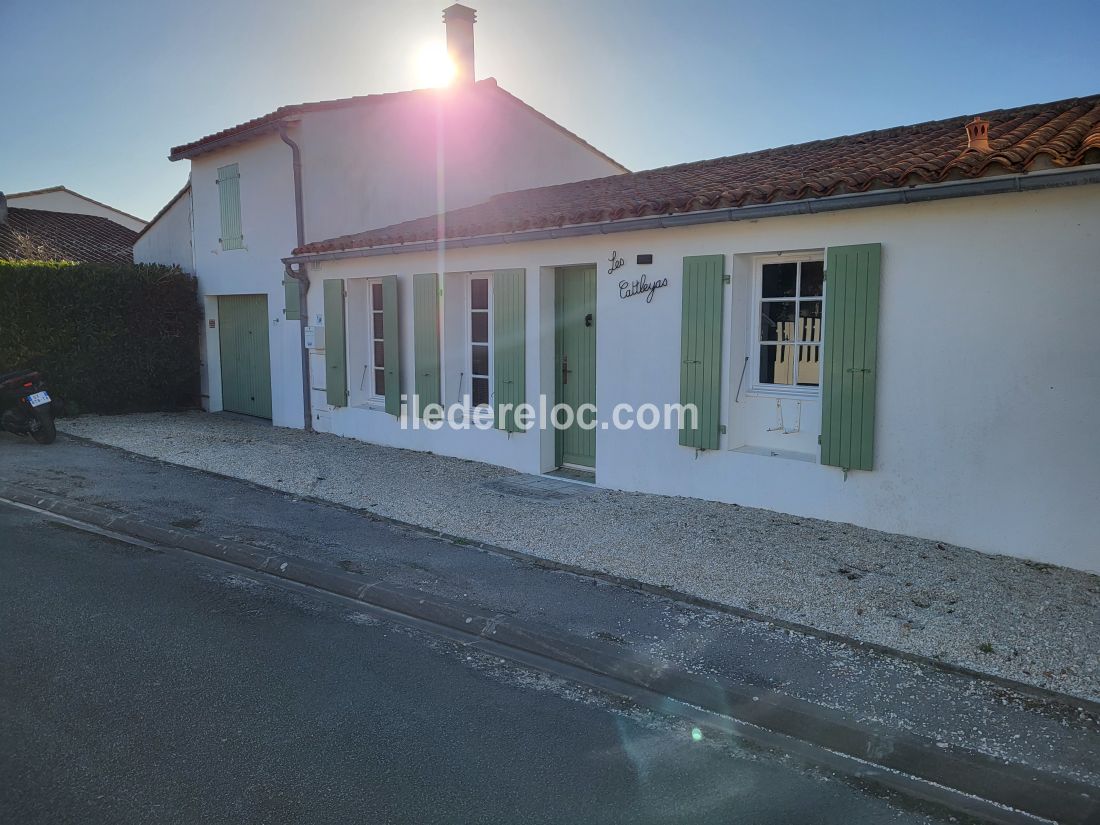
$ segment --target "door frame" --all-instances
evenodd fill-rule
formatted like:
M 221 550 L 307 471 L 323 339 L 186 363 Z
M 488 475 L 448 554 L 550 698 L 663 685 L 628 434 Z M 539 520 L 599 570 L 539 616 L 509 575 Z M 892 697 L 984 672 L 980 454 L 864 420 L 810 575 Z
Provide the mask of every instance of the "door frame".
M 562 368 L 564 342 L 563 331 L 563 298 L 562 279 L 567 271 L 593 271 L 593 291 L 592 308 L 594 335 L 598 337 L 598 268 L 594 263 L 554 267 L 554 404 L 563 403 Z M 593 453 L 591 466 L 564 463 L 564 441 L 565 431 L 554 426 L 554 468 L 568 467 L 594 473 L 596 468 L 596 455 L 595 430 L 593 430 Z M 595 402 L 597 371 L 596 347 L 594 339 L 591 360 L 592 388 L 593 403 Z
M 273 417 L 273 401 L 270 323 L 268 319 L 269 297 L 266 293 L 235 293 L 216 296 L 218 308 L 218 343 L 219 379 L 221 395 L 221 410 L 270 421 Z M 257 324 L 257 329 L 262 329 L 264 338 L 263 351 L 267 361 L 258 367 L 266 372 L 266 385 L 267 393 L 266 404 L 261 404 L 262 411 L 266 411 L 267 415 L 259 415 L 255 412 L 247 412 L 227 409 L 225 385 L 227 374 L 225 367 L 225 359 L 228 351 L 224 344 L 225 324 L 224 300 L 240 298 L 262 300 L 262 313 L 257 311 L 257 316 L 254 320 Z M 253 370 L 258 366 L 253 364 Z

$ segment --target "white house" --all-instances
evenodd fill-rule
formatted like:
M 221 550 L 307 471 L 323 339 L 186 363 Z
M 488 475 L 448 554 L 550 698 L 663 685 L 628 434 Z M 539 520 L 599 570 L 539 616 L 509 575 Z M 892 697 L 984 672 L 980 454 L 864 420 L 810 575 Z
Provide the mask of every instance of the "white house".
M 204 404 L 211 410 L 229 410 L 272 419 L 276 425 L 300 427 L 308 420 L 303 394 L 302 326 L 298 313 L 298 282 L 284 273 L 283 256 L 306 243 L 478 203 L 497 193 L 623 173 L 624 167 L 499 87 L 493 79 L 473 82 L 473 10 L 456 4 L 444 12 L 448 40 L 461 78 L 452 88 L 419 90 L 292 105 L 172 149 L 170 159 L 191 161 L 190 186 L 143 234 L 136 254 L 141 261 L 189 265 L 197 275 L 207 321 L 203 365 Z M 190 228 L 182 220 L 189 200 Z
M 56 186 L 42 189 L 6 194 L 10 208 L 29 209 L 52 212 L 103 217 L 136 232 L 143 230 L 146 221 L 62 186 Z
M 598 486 L 711 499 L 850 523 L 1100 572 L 1100 443 L 1094 418 L 1100 406 L 1100 276 L 1100 95 L 886 130 L 673 167 L 502 194 L 471 206 L 300 246 L 285 262 L 308 279 L 313 427 L 371 442 L 489 462 L 532 473 L 579 470 Z M 504 406 L 544 400 L 575 411 L 594 403 L 596 428 L 525 428 Z M 614 419 L 616 408 L 694 404 L 694 425 L 648 428 L 654 416 Z M 457 406 L 456 422 L 480 426 L 433 428 L 418 415 L 428 401 Z M 339 197 L 327 210 L 316 191 L 306 214 L 326 215 L 346 209 Z M 415 208 L 410 199 L 391 212 L 406 216 Z M 225 154 L 201 173 L 208 179 Z M 400 399 L 416 394 L 419 410 Z

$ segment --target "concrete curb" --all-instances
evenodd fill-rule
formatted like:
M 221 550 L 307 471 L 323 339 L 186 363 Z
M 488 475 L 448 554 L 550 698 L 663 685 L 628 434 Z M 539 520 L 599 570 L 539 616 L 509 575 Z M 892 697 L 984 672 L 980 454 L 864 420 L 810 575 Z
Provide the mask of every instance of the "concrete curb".
M 81 436 L 63 433 L 64 437 L 100 448 L 179 468 L 320 506 L 332 507 L 386 524 L 459 545 L 510 558 L 539 568 L 588 578 L 771 626 L 859 650 L 869 651 L 943 672 L 983 681 L 1045 703 L 1052 703 L 1100 716 L 1100 702 L 1042 687 L 892 647 L 761 613 L 750 609 L 715 601 L 686 592 L 628 577 L 558 561 L 387 516 L 366 508 L 355 507 L 315 496 L 298 494 L 219 472 L 175 463 Z
M 960 793 L 993 803 L 1001 808 L 979 806 L 980 814 L 1002 823 L 1034 822 L 1034 817 L 1080 825 L 1100 819 L 1100 789 L 902 731 L 885 733 L 868 728 L 845 714 L 777 692 L 682 672 L 671 663 L 625 653 L 621 649 L 506 616 L 493 614 L 423 592 L 389 585 L 336 567 L 285 554 L 269 554 L 239 543 L 213 540 L 186 530 L 155 525 L 137 517 L 109 512 L 9 484 L 0 484 L 0 499 L 153 544 L 178 548 L 379 608 L 556 663 L 747 724 L 856 760 L 871 769 L 862 773 L 873 777 L 883 769 L 923 780 L 918 794 L 950 806 L 960 805 Z

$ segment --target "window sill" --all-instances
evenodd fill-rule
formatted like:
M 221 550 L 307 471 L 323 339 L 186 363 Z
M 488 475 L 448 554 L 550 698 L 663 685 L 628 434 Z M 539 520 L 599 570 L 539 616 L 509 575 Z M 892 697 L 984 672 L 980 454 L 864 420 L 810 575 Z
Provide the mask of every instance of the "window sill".
M 795 451 L 791 450 L 780 450 L 764 447 L 748 445 L 743 445 L 730 450 L 733 452 L 779 458 L 789 460 L 799 461 L 806 463 L 817 464 L 818 460 L 816 454 Z
M 821 388 L 781 387 L 752 386 L 743 394 L 747 397 L 775 398 L 782 399 L 807 400 L 819 401 L 821 397 Z
M 350 405 L 353 409 L 357 409 L 373 411 L 385 411 L 385 402 L 383 398 L 382 400 L 369 400 Z

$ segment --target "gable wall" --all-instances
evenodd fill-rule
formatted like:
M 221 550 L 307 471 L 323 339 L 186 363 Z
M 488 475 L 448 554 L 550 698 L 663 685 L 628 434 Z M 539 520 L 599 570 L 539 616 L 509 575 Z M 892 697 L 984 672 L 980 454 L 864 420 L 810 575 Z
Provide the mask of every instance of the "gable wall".
M 415 96 L 369 106 L 348 107 L 306 114 L 299 128 L 302 137 L 307 241 L 316 241 L 375 228 L 481 202 L 496 194 L 544 185 L 570 182 L 620 173 L 621 168 L 492 88 L 479 87 L 471 90 L 450 89 L 435 96 Z
M 194 273 L 194 265 L 192 247 L 191 209 L 192 205 L 190 191 L 184 193 L 134 244 L 134 262 L 141 263 L 175 265 L 187 272 Z

